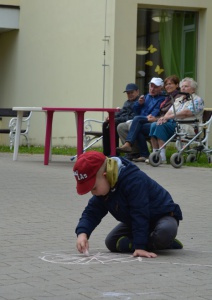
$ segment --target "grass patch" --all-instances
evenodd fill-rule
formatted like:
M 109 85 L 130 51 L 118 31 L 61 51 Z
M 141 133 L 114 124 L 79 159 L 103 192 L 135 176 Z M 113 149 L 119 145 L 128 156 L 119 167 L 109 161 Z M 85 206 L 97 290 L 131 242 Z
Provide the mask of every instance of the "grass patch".
M 186 152 L 182 155 L 184 156 L 184 161 L 183 165 L 186 166 L 195 167 L 212 168 L 212 163 L 209 163 L 207 158 L 206 154 L 202 153 L 198 156 L 197 161 L 191 162 L 186 162 L 186 159 L 188 154 Z M 169 147 L 167 147 L 166 153 L 167 159 L 167 163 L 170 164 L 170 158 L 173 153 L 177 153 L 177 151 L 175 147 L 171 146 Z
M 212 163 L 208 163 L 207 156 L 203 153 L 201 154 L 197 161 L 188 163 L 186 161 L 187 154 L 185 152 L 184 154 L 184 160 L 185 158 L 184 166 L 195 167 L 212 168 Z M 76 149 L 77 148 L 64 146 L 62 147 L 56 146 L 58 147 L 52 147 L 52 154 L 55 155 L 62 155 L 73 156 L 77 153 Z M 19 149 L 19 153 L 28 154 L 44 154 L 44 147 L 42 146 L 30 146 L 29 148 L 26 146 L 20 146 Z M 176 148 L 172 146 L 168 146 L 166 151 L 167 159 L 167 163 L 170 164 L 170 158 L 172 154 L 177 152 Z M 11 151 L 9 147 L 10 146 L 0 146 L 0 152 L 9 153 L 13 153 L 13 148 Z M 93 147 L 92 150 L 102 152 L 102 148 L 100 147 Z
M 71 156 L 76 155 L 77 152 L 75 147 L 69 147 L 65 146 L 63 147 L 55 146 L 57 147 L 52 147 L 52 154 L 55 155 L 64 155 Z M 33 146 L 33 145 L 29 147 L 27 146 L 19 146 L 19 153 L 26 154 L 44 154 L 44 146 Z M 0 152 L 7 153 L 13 153 L 13 148 L 11 151 L 9 146 L 1 146 L 0 144 Z M 101 151 L 102 151 L 102 148 L 92 148 L 92 150 Z

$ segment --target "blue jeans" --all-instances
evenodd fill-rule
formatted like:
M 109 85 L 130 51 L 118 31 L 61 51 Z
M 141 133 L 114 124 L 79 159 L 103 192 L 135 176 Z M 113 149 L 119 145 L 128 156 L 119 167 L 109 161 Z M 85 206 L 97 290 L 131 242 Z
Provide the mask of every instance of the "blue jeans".
M 144 157 L 148 157 L 149 155 L 149 150 L 147 144 L 146 139 L 149 135 L 151 124 L 152 123 L 149 123 L 146 117 L 139 116 L 135 116 L 132 123 L 128 134 L 126 138 L 126 142 L 128 142 L 132 145 L 134 144 L 137 139 L 139 150 L 140 156 Z
M 156 250 L 169 249 L 170 246 L 175 238 L 177 234 L 178 228 L 178 221 L 174 217 L 170 216 L 164 216 L 154 223 L 150 223 L 149 230 L 149 238 L 147 246 L 146 244 L 146 249 L 142 250 Z M 105 243 L 108 249 L 112 252 L 118 252 L 116 246 L 117 242 L 120 238 L 124 236 L 129 238 L 129 242 L 132 244 L 132 248 L 129 249 L 128 245 L 126 245 L 126 249 L 123 249 L 123 252 L 134 252 L 135 248 L 133 246 L 133 241 L 132 230 L 127 225 L 123 223 L 119 223 L 108 235 L 105 240 Z

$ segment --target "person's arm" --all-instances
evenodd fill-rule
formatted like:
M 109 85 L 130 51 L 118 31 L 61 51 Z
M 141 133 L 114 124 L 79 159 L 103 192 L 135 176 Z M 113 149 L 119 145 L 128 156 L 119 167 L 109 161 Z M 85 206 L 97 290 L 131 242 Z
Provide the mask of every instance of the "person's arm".
M 77 238 L 77 242 L 76 244 L 77 248 L 80 253 L 87 253 L 85 252 L 89 250 L 89 244 L 87 234 L 83 233 L 82 233 L 80 234 L 79 234 Z
M 171 107 L 168 111 L 163 117 L 158 120 L 158 124 L 161 124 L 166 122 L 171 119 L 185 119 L 191 117 L 196 115 L 194 114 L 198 114 L 204 111 L 204 102 L 201 98 L 197 96 L 193 101 L 195 102 L 190 101 L 188 106 L 182 109 L 183 110 L 176 111 L 175 115 L 174 112 L 173 107 Z M 195 111 L 194 109 L 195 106 Z
M 173 119 L 183 119 L 193 116 L 193 113 L 188 109 L 184 109 L 184 110 L 177 112 L 174 114 L 175 113 L 171 110 L 170 110 L 162 117 L 158 119 L 157 124 L 159 124 L 159 125 L 167 122 L 168 120 Z
M 159 95 L 161 96 L 157 96 L 157 102 L 154 106 L 150 112 L 152 116 L 156 117 L 159 116 L 160 112 L 160 108 L 161 104 L 164 100 L 165 99 L 164 95 Z
M 83 253 L 87 250 L 89 249 L 89 245 L 88 240 L 90 236 L 94 229 L 98 226 L 102 219 L 108 212 L 103 203 L 102 199 L 99 199 L 99 197 L 94 196 L 89 200 L 88 204 L 84 210 L 82 214 L 78 224 L 75 230 L 75 232 L 77 235 L 77 241 L 76 245 L 79 252 Z
M 135 114 L 133 110 L 133 107 L 136 101 L 131 101 L 127 100 L 124 104 L 120 112 L 116 113 L 115 118 L 115 123 L 117 124 L 125 122 L 129 120 L 133 119 L 133 118 Z
M 137 249 L 136 249 L 133 254 L 134 257 L 142 257 L 153 258 L 158 257 L 156 256 L 158 255 L 153 252 L 149 252 L 145 250 Z
M 133 112 L 134 110 L 135 115 L 140 115 L 141 111 L 142 107 L 143 108 L 146 98 L 144 95 L 141 95 L 137 101 L 135 103 L 133 107 Z

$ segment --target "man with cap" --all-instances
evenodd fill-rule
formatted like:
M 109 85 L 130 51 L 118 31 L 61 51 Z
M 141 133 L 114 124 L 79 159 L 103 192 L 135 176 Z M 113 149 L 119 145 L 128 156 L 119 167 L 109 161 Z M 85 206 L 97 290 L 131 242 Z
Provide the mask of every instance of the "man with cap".
M 134 256 L 153 258 L 158 255 L 152 251 L 166 249 L 182 249 L 183 245 L 179 240 L 175 239 L 178 230 L 179 222 L 182 218 L 182 213 L 179 205 L 174 202 L 169 192 L 143 172 L 134 164 L 123 157 L 107 157 L 102 153 L 94 151 L 88 151 L 79 156 L 73 168 L 74 175 L 77 183 L 77 192 L 81 195 L 91 192 L 92 196 L 90 199 L 81 216 L 75 231 L 77 235 L 77 248 L 80 253 L 89 254 L 89 239 L 94 229 L 99 225 L 101 221 L 109 212 L 119 223 L 107 236 L 105 242 L 108 249 L 112 252 L 125 252 L 133 253 Z
M 119 144 L 119 136 L 117 132 L 117 125 L 121 123 L 133 119 L 134 115 L 133 108 L 134 104 L 138 101 L 139 95 L 139 90 L 137 85 L 133 83 L 128 83 L 124 92 L 125 93 L 126 93 L 128 99 L 125 101 L 121 110 L 115 114 L 115 118 L 116 136 L 116 145 L 118 148 Z M 109 123 L 109 119 L 108 116 L 103 124 L 103 152 L 106 156 L 110 155 L 110 138 Z
M 135 117 L 140 116 L 142 122 L 146 123 L 155 121 L 155 117 L 159 115 L 160 111 L 160 107 L 161 103 L 165 100 L 165 96 L 162 91 L 163 89 L 164 83 L 162 79 L 158 77 L 153 77 L 149 83 L 149 94 L 140 96 L 138 100 L 135 104 L 133 108 L 135 115 Z M 125 143 L 131 127 L 133 120 L 119 124 L 117 128 L 117 132 L 123 144 L 123 147 L 117 147 L 117 152 L 123 152 L 131 154 L 126 157 L 131 160 L 136 159 L 136 155 L 133 155 L 133 153 L 140 153 L 140 157 L 142 151 L 139 149 L 137 143 L 135 142 L 132 147 Z M 144 162 L 148 158 L 146 141 L 145 138 L 142 144 L 146 148 L 143 154 L 144 158 Z M 148 136 L 149 132 L 145 135 Z M 140 142 L 139 147 L 140 148 Z M 133 130 L 134 126 L 132 129 Z

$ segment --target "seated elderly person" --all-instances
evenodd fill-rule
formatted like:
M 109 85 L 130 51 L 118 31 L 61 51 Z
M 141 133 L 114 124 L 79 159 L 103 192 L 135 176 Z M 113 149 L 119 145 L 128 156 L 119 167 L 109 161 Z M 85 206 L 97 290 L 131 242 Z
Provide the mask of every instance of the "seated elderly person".
M 149 93 L 145 95 L 141 95 L 134 105 L 133 109 L 135 113 L 136 116 L 145 117 L 143 121 L 147 120 L 148 115 L 150 118 L 158 116 L 160 111 L 160 107 L 161 103 L 165 100 L 165 97 L 162 91 L 163 91 L 163 87 L 164 83 L 162 79 L 158 77 L 153 77 L 149 83 Z M 117 131 L 120 138 L 122 142 L 123 145 L 129 132 L 132 122 L 133 121 L 129 122 L 130 121 L 119 124 L 117 127 Z M 139 151 L 137 143 L 135 142 L 132 148 L 126 149 L 126 147 L 117 147 L 116 149 L 118 153 L 121 152 L 131 152 L 132 149 L 132 153 L 130 153 L 130 157 L 126 157 L 129 159 L 132 159 L 139 156 Z
M 155 117 L 150 114 L 147 117 L 137 116 L 134 117 L 128 134 L 126 138 L 126 141 L 123 146 L 117 149 L 121 152 L 127 152 L 132 151 L 133 145 L 137 142 L 139 150 L 139 158 L 132 158 L 133 161 L 138 162 L 145 162 L 149 155 L 149 150 L 147 144 L 147 138 L 150 132 L 151 123 L 156 122 L 160 117 L 164 116 L 169 109 L 173 105 L 174 99 L 182 96 L 179 94 L 180 90 L 179 86 L 180 80 L 176 75 L 172 75 L 167 77 L 164 81 L 164 86 L 167 94 L 165 100 L 160 104 L 160 108 L 159 115 Z
M 197 82 L 192 78 L 185 77 L 180 83 L 181 92 L 191 94 L 193 100 L 187 100 L 185 94 L 175 100 L 173 109 L 173 105 L 165 115 L 158 120 L 158 121 L 151 124 L 150 133 L 151 140 L 153 152 L 162 147 L 167 140 L 175 133 L 176 123 L 175 119 L 181 119 L 186 121 L 190 120 L 194 118 L 194 116 L 201 121 L 203 113 L 204 107 L 204 101 L 199 96 L 195 94 L 197 87 Z M 165 146 L 160 152 L 162 163 L 166 163 L 166 151 Z M 190 125 L 186 124 L 181 126 L 185 128 L 186 132 L 190 132 L 194 134 L 194 128 Z M 146 160 L 147 164 L 150 161 Z M 175 107 L 175 112 L 173 111 Z
M 124 92 L 125 93 L 127 94 L 127 100 L 125 101 L 121 110 L 115 114 L 115 125 L 116 131 L 115 129 L 116 139 L 116 146 L 120 145 L 119 144 L 119 136 L 117 130 L 117 125 L 121 123 L 133 119 L 133 118 L 135 114 L 133 110 L 134 104 L 138 101 L 139 97 L 139 89 L 137 85 L 133 83 L 128 83 Z M 103 151 L 104 155 L 109 156 L 110 154 L 110 137 L 109 122 L 109 118 L 108 116 L 103 124 Z

